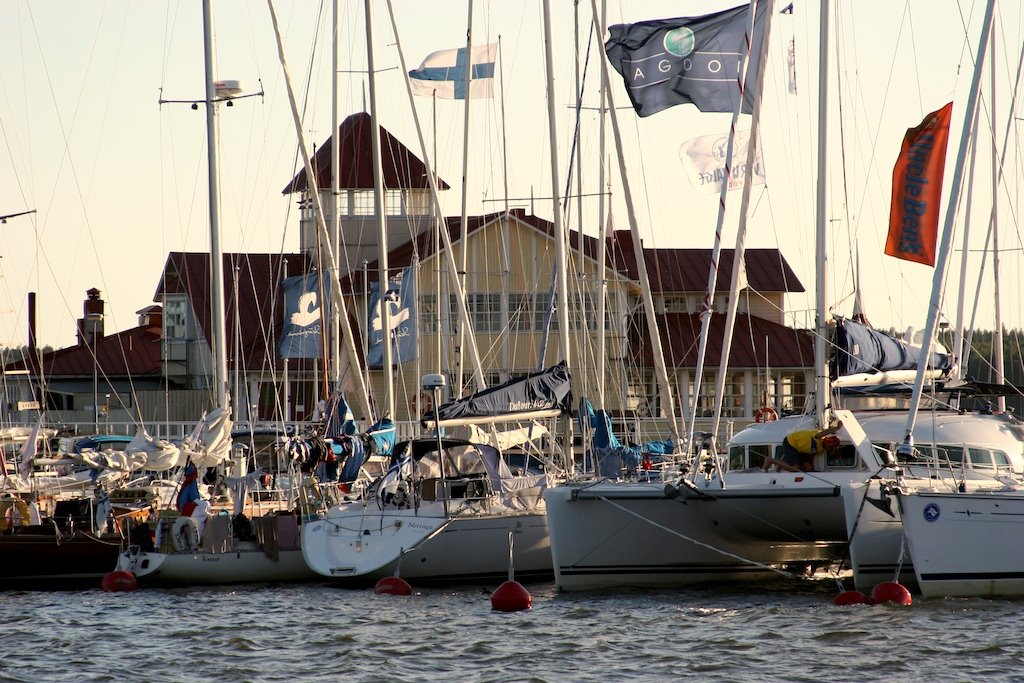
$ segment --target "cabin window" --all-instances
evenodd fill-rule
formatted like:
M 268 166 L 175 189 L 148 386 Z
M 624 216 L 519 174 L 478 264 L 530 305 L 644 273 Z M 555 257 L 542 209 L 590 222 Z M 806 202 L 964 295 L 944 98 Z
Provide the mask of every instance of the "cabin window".
M 856 447 L 851 444 L 844 444 L 834 451 L 827 453 L 826 464 L 827 468 L 851 468 L 857 466 L 857 458 Z
M 764 443 L 759 443 L 752 445 L 734 445 L 729 447 L 729 470 L 756 469 L 761 468 L 765 466 L 765 460 L 771 452 L 771 446 Z
M 1012 464 L 1007 454 L 1001 451 L 993 451 L 992 453 L 997 469 L 1003 469 L 1012 470 Z

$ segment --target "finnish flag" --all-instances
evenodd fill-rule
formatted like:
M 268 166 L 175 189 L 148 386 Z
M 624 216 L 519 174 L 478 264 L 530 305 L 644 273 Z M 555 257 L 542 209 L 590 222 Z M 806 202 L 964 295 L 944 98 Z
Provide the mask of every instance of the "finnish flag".
M 451 99 L 467 99 L 466 70 L 466 48 L 461 48 L 434 52 L 427 56 L 418 68 L 409 72 L 414 94 L 424 96 L 435 95 L 440 98 Z M 496 52 L 496 43 L 472 47 L 472 65 L 471 82 L 468 89 L 469 98 L 492 98 Z

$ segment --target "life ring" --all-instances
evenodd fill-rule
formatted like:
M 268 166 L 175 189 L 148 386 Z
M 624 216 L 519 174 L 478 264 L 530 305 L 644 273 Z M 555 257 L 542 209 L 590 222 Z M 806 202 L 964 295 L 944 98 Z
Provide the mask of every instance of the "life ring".
M 192 517 L 182 516 L 177 519 L 172 527 L 172 537 L 175 548 L 180 552 L 195 552 L 199 546 L 199 540 L 198 527 L 196 522 Z
M 0 500 L 0 532 L 6 531 L 13 526 L 22 526 L 30 524 L 31 516 L 30 509 L 27 503 L 23 500 L 19 498 Z M 18 516 L 15 519 L 15 510 Z
M 754 420 L 758 423 L 762 423 L 774 421 L 779 418 L 777 411 L 770 407 L 763 407 L 758 409 L 754 413 Z
M 433 409 L 433 399 L 431 393 L 424 391 L 410 395 L 409 403 L 410 415 L 417 416 L 425 414 Z

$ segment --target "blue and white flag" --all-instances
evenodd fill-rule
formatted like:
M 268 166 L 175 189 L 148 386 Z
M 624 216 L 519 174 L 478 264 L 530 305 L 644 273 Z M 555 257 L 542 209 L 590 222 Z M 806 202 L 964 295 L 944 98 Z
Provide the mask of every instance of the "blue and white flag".
M 414 360 L 417 355 L 417 326 L 415 274 L 411 267 L 404 270 L 398 277 L 389 279 L 387 290 L 382 303 L 377 282 L 370 283 L 369 314 L 369 341 L 366 359 L 368 367 L 378 368 L 383 366 L 383 346 L 384 338 L 382 306 L 388 306 L 389 335 L 392 345 L 392 362 L 398 363 Z
M 424 96 L 435 94 L 438 98 L 451 99 L 467 99 L 466 76 L 466 48 L 460 48 L 434 52 L 427 56 L 418 68 L 409 72 L 414 94 Z M 490 44 L 472 47 L 472 69 L 469 98 L 492 98 L 496 55 L 496 44 Z
M 762 3 L 757 4 L 753 37 L 748 41 L 750 18 L 749 4 L 702 16 L 647 21 L 609 26 L 610 37 L 605 46 L 609 62 L 623 77 L 629 96 L 638 115 L 644 117 L 679 104 L 692 103 L 702 112 L 730 112 L 735 110 L 740 94 L 739 83 L 743 74 L 742 66 L 749 52 L 749 64 L 742 112 L 752 112 L 754 76 L 757 72 L 765 19 Z
M 284 327 L 279 345 L 279 354 L 282 359 L 317 358 L 322 356 L 323 325 L 322 320 L 320 278 L 316 272 L 305 275 L 291 277 L 284 280 L 283 286 L 285 298 Z

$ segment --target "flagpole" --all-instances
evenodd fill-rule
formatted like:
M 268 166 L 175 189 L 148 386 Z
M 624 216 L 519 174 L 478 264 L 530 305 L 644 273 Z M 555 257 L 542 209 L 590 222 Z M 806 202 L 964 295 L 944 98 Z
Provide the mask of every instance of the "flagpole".
M 468 251 L 467 200 L 468 168 L 471 88 L 472 84 L 472 34 L 473 0 L 468 0 L 467 37 L 465 53 L 465 93 L 462 173 L 461 221 L 460 226 L 461 232 L 460 241 L 462 249 L 459 275 L 464 289 L 468 289 L 467 271 L 468 267 Z M 457 354 L 457 366 L 458 374 L 455 384 L 459 396 L 463 395 L 464 385 L 464 348 L 465 334 L 464 325 L 459 325 L 459 342 Z

